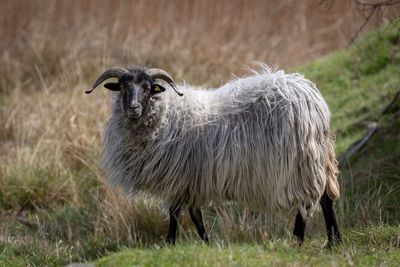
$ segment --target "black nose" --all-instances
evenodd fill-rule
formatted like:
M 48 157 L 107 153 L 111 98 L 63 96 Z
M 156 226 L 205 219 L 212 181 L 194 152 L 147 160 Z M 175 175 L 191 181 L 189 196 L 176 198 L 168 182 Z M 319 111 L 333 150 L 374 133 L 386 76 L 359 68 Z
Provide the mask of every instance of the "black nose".
M 132 109 L 136 110 L 140 108 L 142 106 L 138 103 L 131 103 L 130 106 Z

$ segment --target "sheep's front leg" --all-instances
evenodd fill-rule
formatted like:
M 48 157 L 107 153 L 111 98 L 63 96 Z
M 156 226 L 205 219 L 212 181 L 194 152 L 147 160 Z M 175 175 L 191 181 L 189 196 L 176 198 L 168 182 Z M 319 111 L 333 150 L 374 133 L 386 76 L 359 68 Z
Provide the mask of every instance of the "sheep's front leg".
M 303 244 L 304 240 L 304 236 L 306 225 L 306 221 L 301 214 L 300 211 L 297 214 L 295 221 L 295 227 L 294 225 L 293 235 L 298 239 L 300 247 Z
M 202 240 L 207 244 L 209 243 L 208 239 L 203 222 L 201 209 L 200 208 L 196 208 L 190 207 L 189 210 L 190 215 L 192 220 L 196 227 L 198 233 Z
M 170 216 L 170 220 L 167 238 L 166 241 L 166 242 L 170 244 L 175 245 L 175 243 L 177 228 L 178 221 L 181 210 L 181 206 L 179 205 L 171 205 L 169 209 Z

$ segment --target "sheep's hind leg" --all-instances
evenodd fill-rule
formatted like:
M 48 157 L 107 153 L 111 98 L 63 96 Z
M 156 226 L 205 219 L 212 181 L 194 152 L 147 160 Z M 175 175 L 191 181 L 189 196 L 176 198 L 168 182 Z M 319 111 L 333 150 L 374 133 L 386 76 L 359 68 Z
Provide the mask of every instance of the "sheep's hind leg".
M 325 221 L 328 239 L 328 248 L 329 248 L 336 244 L 340 244 L 342 241 L 341 235 L 338 228 L 335 211 L 333 206 L 334 200 L 330 199 L 326 192 L 325 192 L 322 197 L 320 201 L 321 206 L 322 208 Z
M 168 233 L 167 237 L 166 242 L 170 244 L 175 245 L 175 243 L 177 228 L 178 221 L 181 210 L 181 208 L 180 204 L 174 204 L 176 205 L 171 205 L 169 209 L 170 217 L 170 221 L 169 226 Z
M 293 235 L 298 239 L 300 247 L 302 245 L 304 241 L 304 237 L 306 225 L 306 221 L 301 214 L 300 211 L 297 214 L 295 221 L 294 229 L 293 231 Z
M 203 222 L 201 209 L 200 208 L 196 208 L 190 207 L 189 210 L 190 215 L 192 220 L 196 227 L 198 233 L 202 240 L 207 244 L 209 243 L 208 239 Z

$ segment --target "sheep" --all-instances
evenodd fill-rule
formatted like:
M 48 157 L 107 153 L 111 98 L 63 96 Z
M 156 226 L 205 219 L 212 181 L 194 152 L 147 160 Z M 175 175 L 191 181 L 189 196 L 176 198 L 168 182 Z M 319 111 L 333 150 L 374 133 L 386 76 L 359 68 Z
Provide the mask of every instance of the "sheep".
M 188 207 L 190 216 L 202 240 L 208 244 L 208 237 L 203 223 L 201 207 L 210 202 L 218 204 L 226 200 L 232 200 L 244 204 L 253 210 L 296 212 L 293 234 L 301 245 L 304 240 L 306 220 L 311 217 L 319 202 L 322 208 L 326 226 L 329 246 L 341 243 L 341 235 L 338 228 L 333 203 L 339 196 L 339 187 L 337 179 L 337 162 L 335 158 L 333 136 L 330 125 L 331 116 L 327 104 L 314 84 L 299 74 L 286 74 L 281 70 L 272 70 L 264 65 L 251 75 L 233 80 L 216 89 L 208 90 L 188 85 L 176 85 L 172 77 L 165 70 L 157 69 L 114 67 L 105 71 L 86 93 L 90 93 L 104 81 L 110 78 L 118 78 L 117 82 L 107 83 L 103 86 L 110 90 L 120 92 L 112 98 L 112 113 L 103 134 L 102 169 L 112 186 L 119 186 L 129 194 L 147 192 L 165 201 L 169 208 L 170 221 L 166 242 L 175 244 L 177 223 L 182 207 Z

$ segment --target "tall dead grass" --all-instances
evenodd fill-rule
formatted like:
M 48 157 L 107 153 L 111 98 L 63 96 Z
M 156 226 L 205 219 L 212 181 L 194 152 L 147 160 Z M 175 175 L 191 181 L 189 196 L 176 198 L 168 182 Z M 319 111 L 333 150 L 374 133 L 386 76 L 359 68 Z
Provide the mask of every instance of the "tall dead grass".
M 320 57 L 328 52 L 347 45 L 349 41 L 364 20 L 352 1 L 298 1 L 294 0 L 272 1 L 251 0 L 215 1 L 208 0 L 198 1 L 139 0 L 135 1 L 61 1 L 29 1 L 17 0 L 15 1 L 3 1 L 0 13 L 0 32 L 2 39 L 0 43 L 1 59 L 2 90 L 11 90 L 17 81 L 39 80 L 48 77 L 52 80 L 59 75 L 70 77 L 74 83 L 85 83 L 96 75 L 98 70 L 113 64 L 145 65 L 162 67 L 168 69 L 178 78 L 201 84 L 218 85 L 233 73 L 243 73 L 245 65 L 257 60 L 282 67 L 292 67 Z M 383 10 L 385 19 L 400 13 L 397 6 Z M 366 30 L 374 26 L 374 19 L 367 25 Z M 70 88 L 65 81 L 58 86 Z M 36 86 L 41 88 L 42 84 Z
M 82 242 L 83 235 L 90 235 L 91 242 L 97 246 L 113 243 L 135 244 L 140 241 L 160 238 L 166 226 L 162 216 L 151 206 L 136 203 L 109 189 L 99 170 L 100 135 L 108 114 L 108 94 L 99 90 L 95 95 L 87 96 L 82 93 L 103 69 L 112 65 L 141 65 L 165 68 L 180 81 L 185 80 L 192 83 L 216 87 L 234 74 L 246 73 L 245 66 L 256 60 L 283 67 L 292 67 L 317 58 L 340 47 L 346 46 L 363 19 L 353 5 L 346 1 L 327 2 L 286 0 L 282 1 L 241 0 L 225 1 L 183 1 L 159 0 L 115 1 L 32 1 L 1 1 L 0 18 L 0 95 L 0 201 L 3 218 L 16 218 L 30 225 L 36 225 L 55 238 L 60 238 L 75 244 Z M 387 9 L 385 16 L 389 18 L 399 10 Z M 32 220 L 37 211 L 42 217 Z M 373 21 L 366 29 L 373 27 Z

